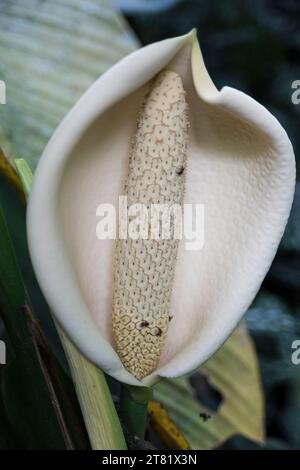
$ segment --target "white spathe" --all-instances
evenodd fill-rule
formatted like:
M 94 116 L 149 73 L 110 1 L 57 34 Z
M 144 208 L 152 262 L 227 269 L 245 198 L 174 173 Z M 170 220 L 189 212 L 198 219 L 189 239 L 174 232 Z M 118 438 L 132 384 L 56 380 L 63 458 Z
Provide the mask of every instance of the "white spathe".
M 66 332 L 82 353 L 106 372 L 121 381 L 135 385 L 152 384 L 160 377 L 179 376 L 193 370 L 210 357 L 224 342 L 236 326 L 252 301 L 274 257 L 289 215 L 294 191 L 295 169 L 293 149 L 285 131 L 274 117 L 262 106 L 244 93 L 229 87 L 217 90 L 207 73 L 194 31 L 184 36 L 165 40 L 140 49 L 123 59 L 97 80 L 76 104 L 57 129 L 45 150 L 37 168 L 28 207 L 28 237 L 31 256 L 38 280 L 51 309 Z M 128 169 L 130 141 L 136 127 L 136 119 L 150 80 L 163 68 L 174 70 L 182 77 L 187 96 L 190 124 L 185 203 L 205 204 L 205 244 L 201 251 L 185 251 L 183 241 L 179 247 L 170 313 L 173 317 L 157 371 L 139 382 L 125 370 L 114 348 L 111 329 L 114 241 L 100 241 L 96 236 L 96 208 L 101 203 L 117 204 Z

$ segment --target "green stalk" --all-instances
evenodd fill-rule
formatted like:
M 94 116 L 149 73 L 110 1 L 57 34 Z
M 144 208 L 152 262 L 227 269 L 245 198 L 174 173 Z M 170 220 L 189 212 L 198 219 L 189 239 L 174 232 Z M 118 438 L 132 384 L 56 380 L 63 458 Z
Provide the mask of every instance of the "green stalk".
M 152 399 L 153 393 L 152 389 L 147 387 L 138 387 L 122 384 L 121 390 L 120 413 L 121 419 L 126 428 L 134 435 L 144 439 L 147 420 L 147 414 L 148 402 Z
M 14 161 L 16 170 L 21 182 L 26 199 L 29 195 L 32 183 L 32 178 L 33 178 L 31 170 L 29 166 L 25 160 L 23 159 L 15 159 Z
M 85 423 L 92 449 L 99 450 L 123 450 L 127 449 L 125 440 L 112 398 L 104 376 L 103 372 L 81 355 L 81 354 L 64 333 L 54 318 L 54 322 L 63 346 L 68 362 Z M 15 167 L 24 188 L 25 196 L 29 195 L 32 182 L 32 174 L 27 162 L 23 159 L 15 159 Z
M 103 372 L 87 360 L 69 340 L 59 325 L 55 322 L 69 365 L 78 398 L 90 440 L 92 449 L 97 450 L 127 450 L 126 444 L 117 413 Z

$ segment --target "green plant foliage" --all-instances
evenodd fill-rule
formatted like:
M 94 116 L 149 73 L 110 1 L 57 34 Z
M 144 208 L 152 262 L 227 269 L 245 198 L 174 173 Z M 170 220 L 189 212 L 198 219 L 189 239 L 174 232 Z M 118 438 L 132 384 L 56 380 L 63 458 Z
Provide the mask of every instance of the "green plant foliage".
M 63 0 L 56 2 L 49 0 L 27 0 L 26 4 L 21 0 L 2 0 L 0 6 L 0 78 L 6 82 L 7 96 L 7 104 L 0 107 L 0 122 L 18 157 L 25 158 L 33 170 L 47 142 L 54 130 L 65 115 L 86 89 L 105 71 L 114 63 L 136 48 L 137 42 L 109 0 Z
M 262 443 L 264 439 L 264 408 L 262 391 L 255 351 L 253 345 L 244 328 L 240 326 L 214 356 L 202 366 L 199 372 L 206 377 L 210 385 L 221 394 L 222 401 L 216 411 L 211 410 L 207 405 L 200 401 L 202 393 L 198 397 L 198 390 L 191 385 L 199 373 L 176 379 L 164 379 L 155 387 L 154 396 L 166 409 L 193 449 L 209 449 L 217 447 L 233 435 L 240 434 L 258 443 Z
M 87 441 L 81 429 L 81 423 L 77 418 L 70 399 L 70 390 L 65 390 L 67 379 L 57 363 L 48 350 L 42 334 L 37 323 L 32 314 L 30 305 L 4 218 L 3 212 L 0 207 L 0 316 L 3 320 L 7 335 L 8 356 L 7 363 L 1 370 L 0 382 L 1 402 L 1 414 L 12 436 L 8 446 L 39 449 L 45 448 L 54 449 L 75 448 L 77 444 L 81 448 L 87 447 Z M 72 429 L 77 431 L 72 435 L 68 428 L 67 421 L 72 422 Z M 60 400 L 63 396 L 63 412 Z

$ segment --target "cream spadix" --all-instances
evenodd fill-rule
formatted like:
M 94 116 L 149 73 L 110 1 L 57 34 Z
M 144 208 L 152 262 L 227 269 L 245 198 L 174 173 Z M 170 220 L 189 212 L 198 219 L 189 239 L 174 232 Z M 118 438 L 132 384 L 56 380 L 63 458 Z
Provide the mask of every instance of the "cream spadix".
M 78 102 L 58 128 L 45 150 L 36 172 L 28 210 L 28 236 L 31 256 L 37 277 L 50 307 L 70 337 L 82 352 L 106 372 L 122 381 L 136 385 L 151 384 L 161 376 L 177 376 L 193 370 L 208 358 L 225 340 L 235 327 L 253 299 L 272 261 L 288 218 L 293 196 L 295 172 L 293 150 L 287 135 L 276 119 L 262 106 L 244 93 L 229 87 L 217 90 L 206 71 L 194 32 L 184 36 L 166 40 L 138 50 L 114 66 L 95 83 Z M 184 203 L 203 204 L 205 209 L 205 245 L 200 251 L 186 251 L 184 242 L 179 242 L 170 291 L 170 313 L 172 317 L 159 348 L 159 360 L 152 363 L 141 381 L 122 362 L 122 345 L 117 345 L 113 333 L 114 260 L 118 242 L 96 238 L 97 208 L 101 203 L 111 203 L 117 208 L 119 195 L 123 194 L 124 184 L 130 174 L 129 160 L 132 149 L 131 140 L 136 131 L 137 117 L 155 76 L 166 70 L 180 77 L 188 106 L 189 126 L 186 156 Z
M 130 238 L 118 240 L 115 267 L 113 306 L 113 328 L 117 351 L 124 365 L 136 378 L 141 379 L 150 374 L 157 366 L 170 321 L 172 317 L 170 313 L 170 304 L 179 240 L 174 237 L 174 226 L 170 238 L 151 239 L 150 234 L 146 233 L 147 238 L 134 239 Z M 171 210 L 176 205 L 182 207 L 184 193 L 188 122 L 185 97 L 181 78 L 174 72 L 166 70 L 158 74 L 147 95 L 139 119 L 138 127 L 130 154 L 129 173 L 125 183 L 125 192 L 127 196 L 128 205 L 143 204 L 146 210 L 160 205 Z

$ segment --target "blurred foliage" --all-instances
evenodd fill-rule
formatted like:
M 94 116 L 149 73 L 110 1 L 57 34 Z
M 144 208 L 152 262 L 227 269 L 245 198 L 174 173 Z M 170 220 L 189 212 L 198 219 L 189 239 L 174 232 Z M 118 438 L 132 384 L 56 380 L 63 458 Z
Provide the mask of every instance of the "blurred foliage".
M 165 11 L 171 7 L 181 2 L 183 0 L 114 0 L 114 3 L 120 8 L 123 13 L 141 13 L 148 12 L 155 13 Z
M 256 442 L 262 443 L 264 439 L 264 407 L 260 379 L 255 351 L 252 343 L 248 336 L 244 327 L 240 326 L 226 342 L 218 352 L 201 367 L 199 371 L 186 377 L 175 379 L 165 379 L 158 383 L 154 389 L 156 399 L 163 404 L 193 449 L 209 449 L 217 447 L 233 435 L 241 434 Z
M 138 43 L 126 27 L 109 0 L 92 0 L 84 1 L 78 0 L 55 2 L 48 0 L 21 0 L 0 0 L 0 76 L 6 83 L 6 106 L 0 106 L 0 122 L 6 136 L 12 145 L 16 156 L 26 159 L 33 170 L 53 131 L 82 94 L 104 71 L 134 49 Z
M 6 224 L 4 213 L 0 205 L 0 316 L 5 326 L 8 363 L 0 369 L 0 410 L 1 420 L 5 427 L 5 432 L 1 439 L 5 436 L 5 442 L 1 446 L 8 449 L 22 447 L 26 449 L 62 449 L 87 448 L 87 441 L 80 412 L 70 380 L 48 349 L 41 330 L 33 315 L 29 300 Z

